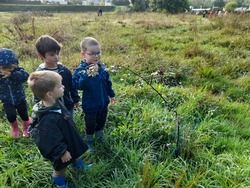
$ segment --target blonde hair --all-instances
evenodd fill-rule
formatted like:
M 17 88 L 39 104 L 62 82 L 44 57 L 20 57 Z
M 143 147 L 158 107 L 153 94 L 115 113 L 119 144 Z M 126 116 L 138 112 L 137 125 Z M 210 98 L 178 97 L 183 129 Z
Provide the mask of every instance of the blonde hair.
M 88 47 L 93 46 L 100 46 L 100 44 L 95 38 L 91 37 L 88 37 L 84 38 L 81 42 L 80 46 L 82 51 L 86 52 Z
M 61 82 L 62 78 L 58 73 L 52 71 L 48 71 L 44 70 L 45 71 L 38 71 L 31 73 L 28 79 L 28 85 L 31 90 L 35 96 L 41 99 L 44 99 L 47 92 L 52 91 L 53 91 L 58 83 Z

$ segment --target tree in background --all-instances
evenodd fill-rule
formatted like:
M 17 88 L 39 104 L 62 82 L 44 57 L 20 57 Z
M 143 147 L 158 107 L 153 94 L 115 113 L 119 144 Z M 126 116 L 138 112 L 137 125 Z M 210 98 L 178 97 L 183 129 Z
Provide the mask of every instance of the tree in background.
M 137 11 L 146 11 L 149 7 L 149 0 L 131 0 L 132 8 L 132 10 Z
M 214 3 L 214 7 L 216 7 L 223 8 L 225 5 L 225 1 L 223 0 L 215 0 Z
M 240 7 L 249 7 L 250 5 L 250 0 L 237 0 L 234 2 L 237 2 L 237 6 Z
M 158 11 L 158 7 L 159 9 L 158 5 L 158 1 L 160 0 L 149 0 L 149 6 L 150 10 L 154 12 Z
M 105 0 L 100 0 L 99 3 L 100 6 L 105 6 Z
M 149 7 L 151 11 L 165 11 L 171 13 L 175 13 L 182 12 L 189 9 L 189 7 L 188 0 L 131 0 L 132 8 L 135 11 L 144 11 L 149 9 Z
M 229 2 L 225 5 L 225 10 L 229 12 L 233 12 L 234 10 L 237 6 L 237 2 L 233 1 Z
M 214 2 L 215 1 L 207 0 L 188 0 L 188 3 L 195 8 L 201 8 L 201 6 L 204 8 L 212 7 Z
M 189 5 L 187 0 L 150 0 L 149 6 L 152 12 L 153 11 L 165 11 L 171 13 L 175 13 L 184 12 L 184 11 L 189 9 Z

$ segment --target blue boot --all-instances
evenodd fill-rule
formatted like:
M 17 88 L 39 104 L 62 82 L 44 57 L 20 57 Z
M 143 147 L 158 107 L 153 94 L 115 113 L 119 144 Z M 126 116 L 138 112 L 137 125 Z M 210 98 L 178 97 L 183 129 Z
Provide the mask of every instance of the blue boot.
M 100 131 L 95 132 L 95 135 L 98 143 L 103 143 L 103 134 L 104 136 L 103 130 L 98 130 Z
M 61 188 L 69 188 L 71 187 L 67 185 L 65 181 L 65 177 L 63 176 L 56 177 L 52 175 L 52 178 L 56 186 L 60 187 Z
M 88 149 L 91 149 L 89 150 L 93 149 L 94 140 L 93 135 L 94 134 L 90 135 L 86 134 L 86 143 L 88 147 Z
M 92 165 L 93 164 L 86 165 L 85 166 L 82 160 L 83 159 L 81 159 L 79 160 L 75 163 L 72 163 L 72 167 L 74 168 L 83 169 L 89 169 Z

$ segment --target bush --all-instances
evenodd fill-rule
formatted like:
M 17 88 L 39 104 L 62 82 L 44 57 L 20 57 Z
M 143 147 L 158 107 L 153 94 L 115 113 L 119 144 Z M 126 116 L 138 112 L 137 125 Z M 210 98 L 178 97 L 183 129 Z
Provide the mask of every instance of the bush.
M 237 7 L 237 3 L 234 1 L 230 1 L 232 2 L 228 2 L 225 6 L 226 11 L 231 12 L 233 12 L 236 7 Z
M 128 6 L 130 4 L 129 0 L 113 0 L 112 3 L 113 4 L 119 6 Z
M 0 4 L 34 4 L 32 5 L 36 4 L 35 5 L 41 4 L 41 1 L 27 1 L 13 0 L 0 0 Z
M 0 6 L 0 12 L 4 12 L 23 11 L 38 11 L 57 12 L 96 12 L 97 10 L 97 6 L 83 6 L 57 5 L 35 5 L 37 6 L 31 5 L 4 5 L 4 4 Z M 114 11 L 115 7 L 113 6 L 105 6 L 101 7 L 103 11 L 107 12 L 112 11 Z

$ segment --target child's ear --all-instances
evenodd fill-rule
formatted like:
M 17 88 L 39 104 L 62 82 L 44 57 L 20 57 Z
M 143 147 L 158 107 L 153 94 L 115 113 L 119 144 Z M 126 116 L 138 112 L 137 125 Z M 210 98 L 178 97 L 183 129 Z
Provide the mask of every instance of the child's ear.
M 53 96 L 52 92 L 50 91 L 49 90 L 46 94 L 46 96 L 50 98 L 51 97 Z
M 82 58 L 85 58 L 85 52 L 83 50 L 81 53 Z
M 45 57 L 41 56 L 43 55 L 38 52 L 38 57 L 42 59 Z

